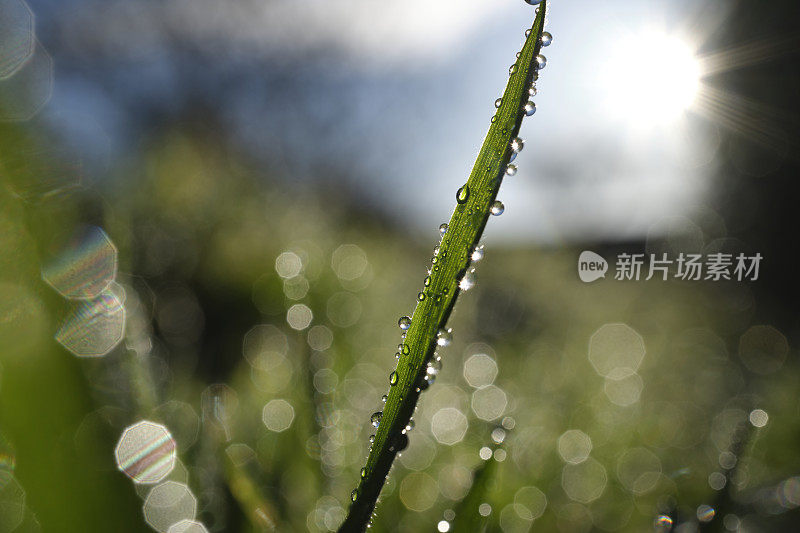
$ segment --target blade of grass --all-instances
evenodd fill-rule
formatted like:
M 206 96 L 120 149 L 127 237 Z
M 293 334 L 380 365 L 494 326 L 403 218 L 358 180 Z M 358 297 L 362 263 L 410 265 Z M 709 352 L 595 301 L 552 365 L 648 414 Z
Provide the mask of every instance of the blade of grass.
M 449 530 L 455 533 L 463 532 L 478 533 L 485 530 L 488 518 L 479 512 L 480 505 L 484 502 L 489 488 L 489 484 L 493 478 L 497 469 L 498 463 L 493 454 L 488 460 L 477 468 L 474 473 L 472 484 L 466 496 L 460 501 L 455 510 L 455 517 Z
M 339 532 L 363 531 L 369 524 L 380 493 L 397 453 L 407 446 L 408 438 L 404 431 L 415 409 L 423 385 L 421 381 L 437 347 L 437 334 L 446 324 L 460 291 L 459 284 L 470 268 L 474 248 L 478 245 L 508 165 L 520 146 L 512 146 L 525 116 L 524 107 L 529 97 L 528 91 L 534 79 L 546 12 L 546 2 L 541 2 L 532 27 L 511 74 L 506 88 L 467 183 L 457 192 L 457 205 L 432 262 L 432 266 L 404 339 L 402 352 L 384 410 L 379 418 L 378 429 L 357 489 L 351 495 L 353 503 Z

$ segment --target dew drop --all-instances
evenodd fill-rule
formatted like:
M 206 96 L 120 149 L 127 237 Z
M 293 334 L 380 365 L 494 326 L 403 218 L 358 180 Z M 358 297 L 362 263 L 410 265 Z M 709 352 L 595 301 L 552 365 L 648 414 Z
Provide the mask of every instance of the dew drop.
M 476 281 L 475 270 L 473 269 L 468 269 L 462 277 L 459 282 L 459 289 L 463 291 L 467 291 L 471 289 L 475 286 Z
M 517 52 L 516 54 L 516 58 L 519 59 L 521 55 L 521 52 Z
M 374 434 L 369 436 L 369 441 L 371 444 L 374 443 L 376 437 Z
M 528 4 L 534 6 L 535 6 L 541 3 L 542 0 L 523 0 Z
M 494 124 L 496 122 L 497 118 L 497 117 L 495 114 L 491 119 L 491 123 Z
M 399 328 L 403 331 L 407 331 L 411 326 L 411 318 L 407 316 L 403 316 L 398 320 L 398 324 Z
M 537 91 L 538 92 L 536 87 L 535 84 L 532 84 L 528 90 L 528 94 L 532 97 L 537 95 Z
M 443 235 L 447 232 L 448 228 L 448 224 L 446 223 L 442 223 L 439 227 L 439 232 L 442 236 Z
M 422 301 L 425 300 L 426 296 L 424 293 L 425 292 L 419 292 L 417 297 L 418 301 Z
M 495 216 L 498 216 L 503 214 L 504 210 L 504 204 L 501 202 L 496 200 L 492 204 L 492 205 L 490 209 L 490 213 Z
M 350 498 L 352 502 L 356 502 L 356 501 L 358 497 L 358 493 L 357 489 L 355 489 L 351 492 L 350 497 Z
M 456 196 L 457 203 L 462 204 L 466 203 L 469 197 L 470 193 L 469 187 L 465 183 L 465 185 L 458 189 Z
M 371 424 L 374 428 L 378 428 L 380 424 L 382 417 L 382 412 L 376 412 L 371 415 L 371 416 L 370 420 Z M 371 442 L 374 442 L 374 434 L 371 438 Z
M 399 344 L 398 347 L 398 351 L 402 353 L 404 355 L 408 355 L 410 352 L 410 347 L 406 344 Z
M 400 452 L 407 448 L 409 441 L 408 436 L 404 434 L 400 434 L 395 441 L 393 447 L 395 451 Z
M 366 476 L 366 468 L 362 468 L 360 472 L 360 476 L 363 480 Z
M 415 422 L 412 417 L 409 421 L 405 428 L 406 432 L 409 432 L 413 430 L 415 426 Z
M 546 31 L 542 33 L 540 42 L 542 47 L 546 47 L 550 45 L 552 42 L 552 38 L 553 40 L 552 34 Z
M 398 375 L 396 371 L 393 371 L 390 375 L 389 381 L 390 385 L 394 386 L 398 381 Z
M 506 169 L 506 174 L 509 176 L 513 176 L 517 173 L 518 167 L 514 164 L 509 164 Z
M 509 69 L 509 75 L 513 75 L 517 70 L 517 64 L 515 63 L 511 65 Z
M 383 395 L 381 398 L 382 403 L 386 403 L 388 399 L 388 397 L 387 395 Z
M 540 54 L 535 57 L 536 64 L 536 68 L 539 70 L 544 69 L 547 63 L 547 60 L 545 56 L 541 54 Z
M 512 140 L 511 145 L 512 152 L 516 154 L 522 151 L 524 147 L 524 140 L 518 137 L 516 137 L 516 138 Z
M 533 115 L 536 111 L 536 105 L 533 101 L 529 101 L 525 104 L 524 109 L 525 113 L 528 117 Z
M 437 345 L 444 347 L 449 346 L 452 342 L 453 337 L 452 334 L 452 328 L 446 329 L 439 329 L 437 336 Z
M 532 30 L 531 29 L 527 29 L 525 32 L 525 36 L 526 38 L 529 37 L 532 32 Z
M 480 244 L 474 248 L 472 252 L 470 257 L 473 262 L 478 262 L 483 259 L 485 252 L 485 248 L 483 244 Z
M 495 102 L 494 104 L 496 108 L 499 108 L 502 104 L 502 98 L 498 98 Z
M 430 286 L 430 281 L 431 283 L 430 276 L 427 276 L 424 281 L 424 286 L 426 287 Z

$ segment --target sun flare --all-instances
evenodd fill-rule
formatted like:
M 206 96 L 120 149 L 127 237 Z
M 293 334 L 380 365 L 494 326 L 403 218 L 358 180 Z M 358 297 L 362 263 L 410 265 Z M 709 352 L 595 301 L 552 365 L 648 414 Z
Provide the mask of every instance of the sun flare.
M 700 85 L 700 65 L 691 46 L 680 38 L 656 32 L 648 32 L 637 35 L 631 35 L 618 41 L 618 46 L 609 52 L 606 65 L 601 68 L 608 88 L 608 105 L 615 115 L 623 115 L 638 125 L 655 125 L 669 123 L 678 119 L 696 100 Z

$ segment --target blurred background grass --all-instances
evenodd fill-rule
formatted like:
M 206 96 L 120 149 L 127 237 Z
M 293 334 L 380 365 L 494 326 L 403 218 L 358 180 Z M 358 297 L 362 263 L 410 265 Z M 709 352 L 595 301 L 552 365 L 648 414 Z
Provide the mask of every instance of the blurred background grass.
M 131 42 L 132 29 L 111 24 L 133 14 L 117 3 L 102 12 L 93 2 L 75 2 L 73 14 L 55 2 L 32 2 L 39 37 L 55 60 L 54 97 L 32 120 L 0 123 L 0 416 L 1 528 L 17 531 L 144 531 L 147 487 L 132 485 L 116 468 L 113 450 L 124 428 L 144 418 L 165 424 L 176 439 L 179 462 L 168 478 L 188 484 L 197 499 L 197 517 L 212 531 L 263 530 L 270 521 L 281 531 L 330 531 L 338 527 L 367 452 L 370 414 L 380 409 L 399 336 L 394 324 L 412 308 L 437 232 L 431 218 L 445 220 L 460 176 L 438 179 L 426 154 L 448 155 L 429 140 L 392 147 L 409 166 L 375 165 L 374 147 L 340 137 L 363 126 L 413 131 L 427 122 L 403 124 L 381 118 L 381 96 L 403 94 L 422 74 L 403 70 L 365 94 L 338 75 L 321 74 L 316 48 L 303 45 L 290 54 L 267 38 L 268 57 L 259 63 L 233 46 L 224 56 L 200 49 L 172 26 Z M 490 531 L 638 531 L 651 529 L 657 516 L 668 513 L 681 530 L 789 531 L 798 524 L 800 415 L 793 221 L 798 85 L 796 50 L 762 57 L 756 64 L 716 74 L 713 83 L 762 103 L 761 112 L 722 126 L 701 170 L 709 193 L 667 210 L 668 219 L 641 233 L 590 217 L 563 233 L 555 216 L 537 229 L 526 219 L 488 238 L 477 287 L 462 298 L 453 317 L 454 343 L 442 351 L 443 369 L 419 406 L 409 444 L 390 475 L 374 525 L 378 531 L 432 531 L 468 492 L 472 471 L 486 459 L 482 448 L 504 440 L 485 500 Z M 127 323 L 123 342 L 102 358 L 76 358 L 52 338 L 72 306 L 42 280 L 41 270 L 75 226 L 101 226 L 116 246 Z M 609 258 L 620 252 L 719 250 L 759 252 L 765 257 L 759 282 L 605 281 L 583 285 L 574 272 L 579 252 L 589 248 Z M 706 46 L 714 50 L 766 36 L 796 36 L 796 10 L 789 1 L 764 10 L 739 1 Z M 338 127 L 352 110 L 306 89 L 317 118 L 267 111 L 296 104 L 291 91 L 314 82 L 372 104 L 352 126 Z M 529 175 L 571 173 L 560 164 L 567 147 L 539 163 L 531 141 L 519 164 Z M 222 102 L 258 102 L 264 90 L 271 96 L 269 107 L 246 107 L 247 128 L 234 128 Z M 168 63 L 146 62 L 155 79 L 135 80 L 137 42 Z M 417 201 L 419 180 L 443 190 L 441 201 Z M 579 205 L 578 183 L 556 194 L 559 205 Z M 429 105 L 406 96 L 395 104 L 401 110 Z M 332 63 L 364 59 L 345 47 Z M 430 84 L 444 85 L 453 72 L 434 62 L 443 73 Z M 565 8 L 560 17 L 557 26 L 569 26 L 573 8 Z M 608 373 L 619 357 L 632 372 Z M 141 1 L 142 13 L 165 9 Z M 552 101 L 549 116 L 559 116 L 558 101 Z M 481 78 L 478 67 L 460 66 Z M 93 28 L 76 37 L 74 27 Z M 477 144 L 482 126 L 469 136 Z

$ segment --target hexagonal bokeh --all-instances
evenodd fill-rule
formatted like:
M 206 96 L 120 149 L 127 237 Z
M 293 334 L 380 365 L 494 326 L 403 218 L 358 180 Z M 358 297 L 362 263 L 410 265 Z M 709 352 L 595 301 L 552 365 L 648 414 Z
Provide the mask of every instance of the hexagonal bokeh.
M 493 383 L 498 373 L 498 367 L 496 361 L 489 355 L 481 353 L 470 356 L 465 362 L 463 371 L 465 379 L 470 386 L 477 388 L 484 387 Z
M 273 325 L 262 324 L 252 327 L 245 335 L 243 341 L 243 354 L 246 360 L 255 368 L 267 371 L 280 364 L 280 361 L 284 359 L 289 349 L 288 342 L 286 334 Z
M 514 510 L 522 517 L 529 520 L 534 520 L 540 517 L 544 512 L 547 506 L 547 498 L 545 494 L 535 486 L 527 486 L 519 489 L 516 493 L 514 498 L 514 502 L 518 507 Z
M 606 324 L 599 328 L 591 337 L 589 345 L 589 359 L 595 370 L 600 376 L 608 377 L 615 369 L 625 369 L 635 372 L 639 367 L 645 355 L 645 347 L 643 339 L 637 332 L 627 325 L 620 323 L 616 324 Z
M 269 430 L 276 432 L 280 432 L 284 431 L 290 427 L 293 421 L 295 413 L 291 404 L 285 400 L 281 399 L 274 399 L 267 403 L 262 410 L 262 421 Z
M 0 0 L 0 80 L 13 75 L 34 53 L 35 43 L 34 16 L 24 0 Z
M 168 429 L 164 426 L 153 422 L 143 420 L 125 429 L 116 447 L 115 452 L 117 467 L 136 483 L 145 484 L 153 484 L 162 480 L 174 469 L 176 458 L 176 443 Z
M 97 298 L 79 303 L 65 319 L 55 336 L 55 340 L 75 355 L 81 357 L 99 357 L 107 354 L 122 341 L 124 333 L 126 316 L 124 307 L 118 297 L 109 290 L 102 293 Z
M 117 250 L 111 240 L 101 228 L 94 226 L 78 228 L 72 235 L 65 246 L 61 248 L 54 259 L 42 268 L 42 278 L 66 299 L 90 299 L 96 297 L 114 281 L 117 271 Z
M 37 40 L 32 56 L 14 72 L 12 76 L 0 80 L 0 121 L 26 121 L 32 119 L 47 103 L 51 97 L 53 85 L 53 62 L 51 57 L 41 44 Z
M 473 411 L 479 419 L 489 421 L 494 420 L 502 416 L 505 411 L 507 404 L 507 396 L 503 390 L 493 385 L 489 385 L 474 392 L 472 396 L 471 406 Z
M 209 533 L 205 526 L 201 523 L 193 520 L 182 520 L 179 522 L 174 524 L 168 529 L 167 533 Z
M 439 443 L 449 445 L 453 445 L 459 442 L 463 439 L 468 427 L 468 422 L 466 416 L 456 408 L 448 407 L 439 410 L 433 416 L 431 420 L 431 432 Z
M 565 462 L 573 464 L 578 464 L 584 461 L 588 458 L 593 446 L 591 439 L 587 434 L 580 430 L 576 429 L 570 429 L 565 432 L 558 438 L 557 445 L 558 453 Z
M 4 470 L 0 470 L 0 531 L 12 531 L 16 529 L 24 519 L 26 494 L 24 490 L 11 472 Z
M 144 503 L 143 510 L 146 522 L 154 529 L 162 533 L 167 533 L 172 526 L 184 521 L 194 520 L 197 507 L 197 500 L 187 485 L 173 481 L 167 481 L 153 488 L 148 495 Z
M 619 458 L 617 466 L 617 476 L 624 487 L 634 494 L 644 494 L 653 489 L 659 480 L 662 469 L 661 463 L 659 459 L 654 453 L 643 447 L 637 447 L 625 451 L 623 455 Z
M 567 496 L 574 501 L 586 504 L 600 497 L 604 491 L 607 483 L 607 476 L 605 467 L 593 458 L 589 458 L 580 464 L 569 464 L 565 465 L 562 471 L 562 487 Z

